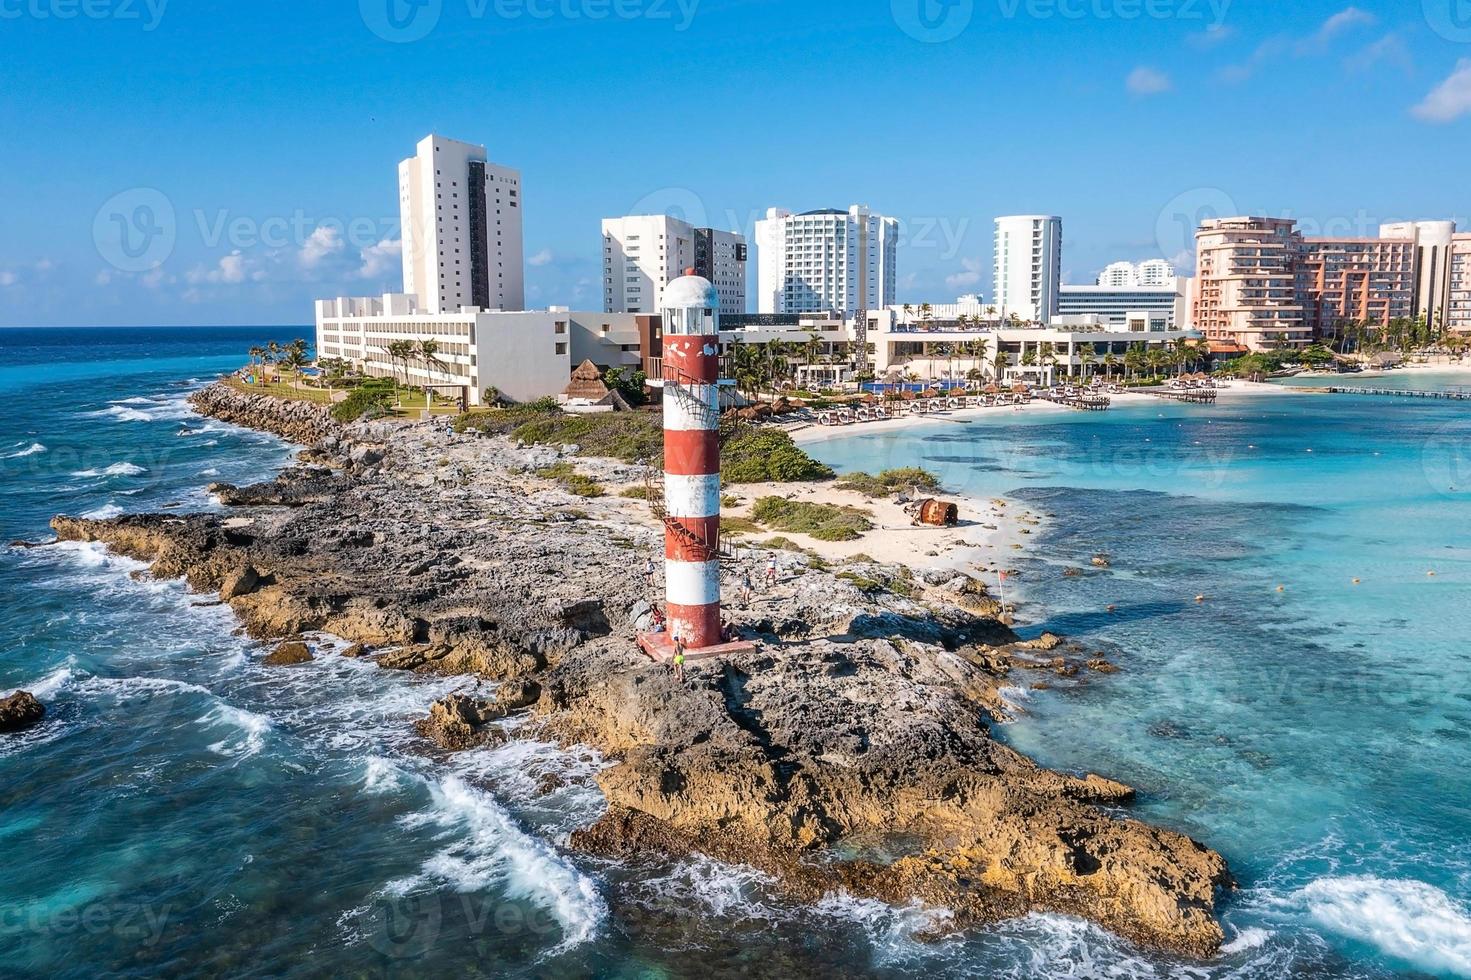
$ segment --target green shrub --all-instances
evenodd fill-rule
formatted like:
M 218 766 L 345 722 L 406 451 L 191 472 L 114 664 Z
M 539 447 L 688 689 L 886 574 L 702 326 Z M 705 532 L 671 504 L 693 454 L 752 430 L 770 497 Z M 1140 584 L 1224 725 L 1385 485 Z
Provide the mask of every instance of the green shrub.
M 842 488 L 855 491 L 871 497 L 887 497 L 916 488 L 924 492 L 937 492 L 940 487 L 940 481 L 935 475 L 921 468 L 909 467 L 886 470 L 875 476 L 862 472 L 856 472 L 842 476 L 837 485 Z
M 778 430 L 752 428 L 743 430 L 729 440 L 722 449 L 722 476 L 727 483 L 806 482 L 833 478 L 832 469 L 815 460 L 795 445 L 789 434 Z
M 764 497 L 757 501 L 752 512 L 752 518 L 759 523 L 777 531 L 806 534 L 818 540 L 835 542 L 855 540 L 873 527 L 869 513 L 857 508 L 800 501 L 791 501 L 778 497 Z
M 392 388 L 366 383 L 357 387 L 342 401 L 334 405 L 330 411 L 331 417 L 340 422 L 349 423 L 365 418 L 372 419 L 389 414 L 392 410 L 393 395 Z
M 455 424 L 457 431 L 506 436 L 529 444 L 546 445 L 577 445 L 581 456 L 615 458 L 625 462 L 647 461 L 654 465 L 662 459 L 663 436 L 660 416 L 646 413 L 607 413 L 580 415 L 564 413 L 553 399 L 542 400 L 499 411 L 471 413 L 460 417 Z
M 601 485 L 594 479 L 578 472 L 571 464 L 564 461 L 537 470 L 536 475 L 541 478 L 557 482 L 564 488 L 575 495 L 587 498 L 594 498 L 604 496 L 605 492 Z

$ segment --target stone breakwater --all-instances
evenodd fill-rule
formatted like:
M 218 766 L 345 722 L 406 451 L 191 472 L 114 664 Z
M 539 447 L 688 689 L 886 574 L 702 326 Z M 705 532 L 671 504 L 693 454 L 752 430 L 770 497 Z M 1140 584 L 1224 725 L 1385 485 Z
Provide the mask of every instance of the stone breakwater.
M 1184 835 L 1112 814 L 1133 792 L 1107 778 L 1049 772 L 992 738 L 986 721 L 998 711 L 1000 685 L 1090 668 L 1088 654 L 1052 636 L 1025 644 L 996 620 L 983 586 L 964 576 L 920 570 L 909 595 L 866 591 L 799 556 L 780 552 L 779 587 L 727 616 L 736 633 L 759 644 L 757 652 L 695 667 L 684 684 L 638 652 L 633 637 L 651 598 L 638 570 L 658 549 L 662 531 L 639 502 L 612 497 L 585 500 L 534 474 L 560 454 L 416 425 L 335 427 L 274 481 L 250 488 L 213 487 L 233 508 L 226 515 L 138 515 L 99 521 L 57 516 L 52 525 L 60 539 L 99 542 L 231 604 L 252 637 L 293 643 L 316 630 L 340 635 L 385 669 L 473 675 L 499 684 L 488 700 L 459 694 L 432 706 L 418 726 L 427 752 L 455 751 L 504 739 L 503 720 L 517 715 L 517 733 L 594 746 L 615 763 L 596 776 L 609 807 L 598 822 L 573 834 L 572 847 L 610 857 L 704 854 L 768 871 L 796 898 L 815 901 L 835 892 L 949 909 L 954 927 L 993 922 L 1035 910 L 1081 915 L 1144 945 L 1202 958 L 1218 952 L 1222 939 L 1213 903 L 1232 880 L 1221 856 Z M 232 422 L 251 418 L 309 424 L 278 403 L 244 404 L 235 394 L 201 394 L 196 406 L 224 405 Z M 578 459 L 576 467 L 608 485 L 641 483 L 642 472 L 614 461 Z M 892 849 L 903 840 L 900 857 L 878 861 L 841 858 L 868 842 Z
M 331 418 L 328 407 L 310 402 L 278 399 L 244 391 L 228 382 L 218 382 L 196 392 L 189 399 L 190 404 L 201 414 L 242 426 L 272 433 L 290 441 L 306 445 L 315 444 L 342 434 L 343 426 Z

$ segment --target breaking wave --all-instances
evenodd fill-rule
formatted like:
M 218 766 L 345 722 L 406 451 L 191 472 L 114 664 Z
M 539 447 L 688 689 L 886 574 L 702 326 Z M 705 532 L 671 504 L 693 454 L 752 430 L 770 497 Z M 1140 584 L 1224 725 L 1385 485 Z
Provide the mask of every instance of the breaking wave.
M 1365 876 L 1319 878 L 1296 893 L 1315 921 L 1331 932 L 1373 945 L 1386 955 L 1404 960 L 1428 970 L 1471 977 L 1471 913 L 1441 890 L 1423 882 L 1411 880 L 1390 880 Z
M 47 452 L 48 448 L 44 444 L 37 442 L 33 442 L 28 446 L 9 453 L 0 458 L 9 459 L 20 458 Z

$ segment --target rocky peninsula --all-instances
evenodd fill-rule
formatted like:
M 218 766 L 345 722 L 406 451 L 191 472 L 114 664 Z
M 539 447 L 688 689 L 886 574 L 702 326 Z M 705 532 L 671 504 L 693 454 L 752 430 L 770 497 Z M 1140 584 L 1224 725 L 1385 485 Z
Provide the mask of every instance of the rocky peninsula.
M 952 927 L 990 923 L 1036 910 L 1081 915 L 1143 945 L 1193 957 L 1212 956 L 1223 942 L 1213 903 L 1232 881 L 1222 856 L 1181 834 L 1118 815 L 1133 791 L 1104 777 L 1050 772 L 992 738 L 989 723 L 1004 711 L 998 689 L 1088 669 L 1088 654 L 1053 636 L 1025 643 L 997 620 L 998 606 L 968 575 L 931 569 L 828 568 L 800 553 L 778 552 L 781 584 L 728 614 L 734 632 L 758 645 L 754 653 L 693 666 L 684 684 L 640 653 L 633 637 L 653 598 L 640 570 L 660 548 L 662 529 L 638 499 L 578 496 L 549 474 L 562 462 L 609 487 L 641 485 L 641 467 L 422 424 L 334 422 L 322 407 L 255 396 L 219 383 L 193 397 L 199 412 L 306 444 L 296 464 L 272 481 L 251 487 L 213 486 L 224 513 L 134 515 L 100 521 L 58 516 L 52 526 L 63 540 L 96 541 L 229 604 L 251 636 L 267 642 L 283 671 L 313 657 L 313 633 L 331 633 L 354 644 L 342 655 L 372 657 L 384 669 L 471 676 L 496 684 L 489 698 L 460 693 L 431 706 L 418 724 L 427 753 L 453 752 L 507 738 L 504 722 L 514 716 L 517 736 L 593 746 L 612 763 L 596 777 L 608 806 L 599 821 L 572 834 L 571 847 L 607 857 L 700 853 L 769 872 L 794 898 L 814 901 L 834 892 L 949 909 Z M 878 842 L 889 852 L 884 859 L 853 859 Z M 864 586 L 903 578 L 904 589 Z

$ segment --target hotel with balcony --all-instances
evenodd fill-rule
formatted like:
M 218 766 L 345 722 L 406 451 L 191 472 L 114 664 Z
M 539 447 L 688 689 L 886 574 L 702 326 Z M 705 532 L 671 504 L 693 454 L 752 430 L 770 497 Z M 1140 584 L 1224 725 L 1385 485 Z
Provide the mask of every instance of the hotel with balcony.
M 1197 231 L 1197 273 L 1193 287 L 1191 325 L 1212 341 L 1233 342 L 1254 350 L 1305 346 L 1313 339 L 1297 291 L 1303 239 L 1292 220 L 1261 217 L 1233 217 L 1206 220 Z

